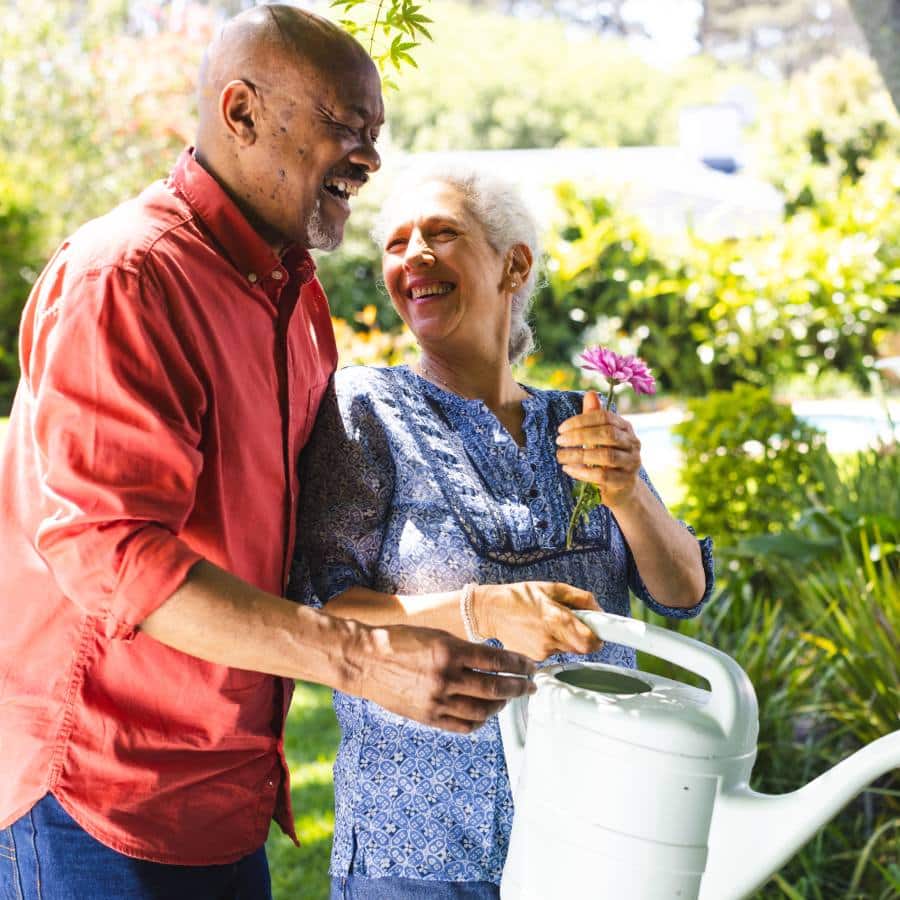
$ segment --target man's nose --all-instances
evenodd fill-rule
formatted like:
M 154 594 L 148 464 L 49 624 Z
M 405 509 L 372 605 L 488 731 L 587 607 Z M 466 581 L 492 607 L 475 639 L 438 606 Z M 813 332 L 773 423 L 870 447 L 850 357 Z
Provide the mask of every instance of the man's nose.
M 373 144 L 370 140 L 367 140 L 350 153 L 349 159 L 351 162 L 364 168 L 369 173 L 373 173 L 380 169 L 381 163 L 380 157 Z

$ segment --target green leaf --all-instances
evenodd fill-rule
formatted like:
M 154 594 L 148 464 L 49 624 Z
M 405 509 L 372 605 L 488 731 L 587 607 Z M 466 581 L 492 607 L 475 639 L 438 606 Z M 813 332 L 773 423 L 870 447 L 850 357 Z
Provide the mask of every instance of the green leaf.
M 781 559 L 798 561 L 817 559 L 841 546 L 839 538 L 817 540 L 792 532 L 783 532 L 775 535 L 761 535 L 747 538 L 739 542 L 738 549 L 753 555 L 777 557 Z

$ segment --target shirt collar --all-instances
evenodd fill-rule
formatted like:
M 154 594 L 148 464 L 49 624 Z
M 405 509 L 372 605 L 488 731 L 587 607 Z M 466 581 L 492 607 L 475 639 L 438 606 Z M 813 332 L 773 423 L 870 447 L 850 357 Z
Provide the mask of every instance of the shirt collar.
M 302 284 L 311 281 L 315 274 L 315 263 L 307 250 L 297 245 L 290 246 L 280 258 L 253 228 L 219 183 L 194 159 L 193 148 L 187 148 L 182 152 L 170 177 L 170 184 L 183 196 L 234 265 L 251 284 L 257 284 L 269 278 L 275 270 L 286 271 L 288 275 L 296 274 Z

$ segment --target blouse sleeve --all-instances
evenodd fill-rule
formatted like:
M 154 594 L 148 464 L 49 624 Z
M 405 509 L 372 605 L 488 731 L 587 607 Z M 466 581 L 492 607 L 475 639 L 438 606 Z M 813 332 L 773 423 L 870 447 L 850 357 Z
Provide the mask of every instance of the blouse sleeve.
M 713 550 L 712 539 L 708 537 L 698 541 L 700 548 L 705 578 L 704 594 L 695 606 L 687 608 L 667 606 L 654 598 L 641 577 L 630 549 L 628 547 L 628 583 L 631 590 L 648 608 L 662 616 L 673 618 L 692 618 L 698 615 L 711 596 L 715 585 Z M 639 474 L 659 502 L 663 502 L 642 466 Z M 695 535 L 694 528 L 679 520 L 682 526 Z
M 394 469 L 385 427 L 367 393 L 340 385 L 341 373 L 333 379 L 322 401 L 312 436 L 301 456 L 297 539 L 288 596 L 307 605 L 320 606 L 353 586 L 371 587 L 381 548 L 386 519 L 394 489 Z

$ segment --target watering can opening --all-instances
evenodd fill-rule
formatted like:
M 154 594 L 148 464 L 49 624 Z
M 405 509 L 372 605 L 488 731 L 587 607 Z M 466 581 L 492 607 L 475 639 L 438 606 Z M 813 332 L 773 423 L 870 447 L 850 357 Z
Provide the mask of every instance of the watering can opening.
M 560 671 L 554 677 L 563 683 L 592 692 L 623 695 L 632 695 L 646 693 L 652 691 L 652 685 L 638 678 L 628 675 L 603 669 L 597 669 L 579 666 Z

